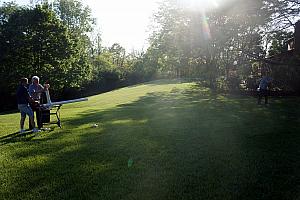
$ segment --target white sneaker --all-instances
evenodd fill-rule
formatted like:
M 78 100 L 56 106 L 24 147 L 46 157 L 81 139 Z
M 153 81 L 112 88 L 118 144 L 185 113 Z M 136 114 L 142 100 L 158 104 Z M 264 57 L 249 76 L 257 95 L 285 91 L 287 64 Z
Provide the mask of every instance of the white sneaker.
M 36 128 L 34 128 L 33 127 L 32 132 L 35 133 L 41 132 L 42 131 Z
M 24 129 L 20 129 L 20 134 L 26 133 L 25 132 L 25 130 Z

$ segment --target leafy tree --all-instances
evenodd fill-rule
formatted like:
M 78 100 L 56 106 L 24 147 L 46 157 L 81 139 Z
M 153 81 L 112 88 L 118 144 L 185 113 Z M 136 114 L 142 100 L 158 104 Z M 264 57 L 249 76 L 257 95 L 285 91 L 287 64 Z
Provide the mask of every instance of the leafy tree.
M 93 30 L 95 24 L 95 20 L 91 14 L 91 9 L 87 6 L 83 5 L 82 1 L 78 0 L 56 0 L 52 1 L 44 0 L 33 0 L 32 4 L 36 5 L 41 5 L 46 6 L 52 10 L 60 20 L 67 28 L 69 32 L 70 39 L 72 40 L 75 51 L 72 55 L 72 59 L 69 59 L 69 65 L 72 66 L 72 72 L 65 79 L 66 83 L 63 87 L 80 87 L 81 83 L 91 79 L 91 74 L 92 68 L 90 56 L 93 52 L 93 48 L 92 43 L 90 40 L 89 35 Z
M 295 28 L 295 22 L 300 19 L 299 18 L 300 2 L 297 0 L 264 0 L 264 5 L 265 3 L 264 9 L 268 12 L 270 17 L 268 21 L 267 28 L 271 33 L 275 31 L 282 31 L 287 30 L 291 28 Z
M 0 48 L 1 56 L 0 64 L 5 73 L 1 74 L 3 82 L 11 82 L 8 87 L 12 89 L 16 84 L 18 77 L 24 76 L 29 77 L 35 74 L 40 75 L 44 80 L 51 79 L 51 82 L 55 83 L 53 88 L 59 88 L 67 84 L 72 84 L 72 82 L 66 84 L 66 76 L 73 73 L 70 69 L 69 61 L 74 53 L 73 43 L 69 36 L 67 29 L 55 15 L 53 12 L 46 7 L 37 6 L 33 9 L 25 8 L 17 8 L 8 18 L 8 20 L 1 25 L 1 40 L 2 44 Z M 15 80 L 13 82 L 8 80 Z
M 74 34 L 74 32 L 79 35 L 82 35 L 93 31 L 93 27 L 95 23 L 95 19 L 93 18 L 91 14 L 91 10 L 88 6 L 84 6 L 81 1 L 77 0 L 55 0 L 53 6 L 54 6 L 54 10 L 58 15 L 59 17 L 68 27 Z
M 112 57 L 112 63 L 115 65 L 120 66 L 118 67 L 123 67 L 125 56 L 126 51 L 125 50 L 120 44 L 116 43 L 114 43 L 109 49 L 108 47 L 108 51 L 111 53 Z
M 268 52 L 269 54 L 269 56 L 273 56 L 279 54 L 288 50 L 287 41 L 293 37 L 293 33 L 292 32 L 278 31 L 272 36 L 271 41 L 271 45 Z
M 72 80 L 77 80 L 77 84 L 72 86 L 79 87 L 82 83 L 92 78 L 92 65 L 91 56 L 93 52 L 93 45 L 90 40 L 89 35 L 93 30 L 95 24 L 95 20 L 91 14 L 91 10 L 88 6 L 84 6 L 82 2 L 78 0 L 56 0 L 53 4 L 53 9 L 59 17 L 63 23 L 67 26 L 70 31 L 70 35 L 77 53 L 73 55 L 72 64 L 71 62 L 73 73 L 68 76 L 68 82 L 72 82 Z
M 177 77 L 188 77 L 199 76 L 206 81 L 211 88 L 216 88 L 218 78 L 225 75 L 228 80 L 229 69 L 234 63 L 239 62 L 244 64 L 239 68 L 249 67 L 249 63 L 252 59 L 248 56 L 253 54 L 258 55 L 265 54 L 261 45 L 262 38 L 259 33 L 260 26 L 264 25 L 266 15 L 260 9 L 265 5 L 260 1 L 237 1 L 220 9 L 203 11 L 201 10 L 187 10 L 181 7 L 176 6 L 176 1 L 166 0 L 161 6 L 159 12 L 154 16 L 158 25 L 150 40 L 153 47 L 158 49 L 160 57 L 158 58 L 163 64 L 164 71 L 173 74 Z

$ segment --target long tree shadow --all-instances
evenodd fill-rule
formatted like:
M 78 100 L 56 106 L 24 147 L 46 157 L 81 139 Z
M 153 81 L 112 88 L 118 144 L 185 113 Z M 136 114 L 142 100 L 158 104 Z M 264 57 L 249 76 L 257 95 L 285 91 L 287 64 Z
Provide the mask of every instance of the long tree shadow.
M 35 135 L 30 131 L 27 131 L 23 133 L 17 132 L 0 137 L 0 145 L 3 145 L 11 143 L 19 142 L 23 142 L 32 140 L 32 137 L 33 139 Z
M 72 130 L 66 130 L 56 135 L 54 140 L 33 144 L 25 150 L 14 155 L 15 160 L 39 158 L 44 159 L 29 168 L 19 167 L 14 171 L 7 171 L 9 177 L 16 177 L 13 183 L 6 182 L 6 192 L 2 192 L 4 199 L 12 199 L 21 193 L 23 199 L 159 199 L 271 199 L 296 199 L 299 192 L 298 184 L 300 179 L 299 137 L 299 107 L 295 99 L 288 102 L 278 100 L 275 105 L 268 107 L 259 107 L 247 97 L 236 97 L 212 94 L 204 88 L 195 87 L 188 90 L 183 90 L 175 88 L 169 93 L 151 93 L 134 102 L 103 111 L 95 109 L 80 113 L 76 117 L 65 121 L 65 127 L 79 127 Z M 98 127 L 92 128 L 89 124 L 99 123 Z

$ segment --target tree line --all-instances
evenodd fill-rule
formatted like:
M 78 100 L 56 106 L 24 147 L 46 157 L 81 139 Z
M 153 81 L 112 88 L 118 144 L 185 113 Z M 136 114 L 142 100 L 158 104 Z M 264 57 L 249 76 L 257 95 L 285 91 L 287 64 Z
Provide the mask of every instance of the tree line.
M 279 90 L 300 93 L 300 80 L 299 55 L 282 63 L 270 62 L 269 57 L 277 55 L 287 51 L 287 41 L 293 37 L 295 24 L 299 17 L 300 2 L 292 0 L 227 0 L 223 6 L 220 1 L 214 0 L 221 5 L 205 9 L 190 9 L 178 4 L 178 0 L 163 0 L 154 16 L 148 48 L 144 51 L 127 52 L 120 44 L 116 43 L 109 47 L 103 46 L 101 42 L 101 34 L 95 30 L 96 24 L 89 7 L 83 5 L 80 0 L 55 0 L 50 3 L 46 0 L 26 6 L 20 6 L 14 3 L 3 3 L 0 7 L 0 80 L 1 110 L 10 109 L 15 107 L 14 94 L 19 78 L 37 75 L 44 81 L 49 81 L 54 97 L 72 98 L 78 96 L 95 94 L 100 92 L 157 78 L 195 78 L 214 90 L 232 91 L 249 90 L 255 90 L 257 81 L 262 70 L 268 70 L 274 79 L 275 87 Z

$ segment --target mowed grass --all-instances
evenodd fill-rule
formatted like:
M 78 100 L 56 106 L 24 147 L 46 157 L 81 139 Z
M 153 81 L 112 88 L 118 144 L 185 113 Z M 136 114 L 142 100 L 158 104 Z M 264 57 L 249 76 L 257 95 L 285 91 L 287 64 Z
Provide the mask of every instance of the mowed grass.
M 103 200 L 134 199 L 140 200 L 155 199 L 252 199 L 300 199 L 300 103 L 298 98 L 272 99 L 270 107 L 256 106 L 256 98 L 248 97 L 213 94 L 209 90 L 194 83 L 175 81 L 157 81 L 121 89 L 92 97 L 86 102 L 64 105 L 61 110 L 63 129 L 51 126 L 53 130 L 40 133 L 36 136 L 30 133 L 23 136 L 16 134 L 20 117 L 18 113 L 0 115 L 0 199 L 99 199 Z M 99 124 L 93 129 L 92 124 Z

